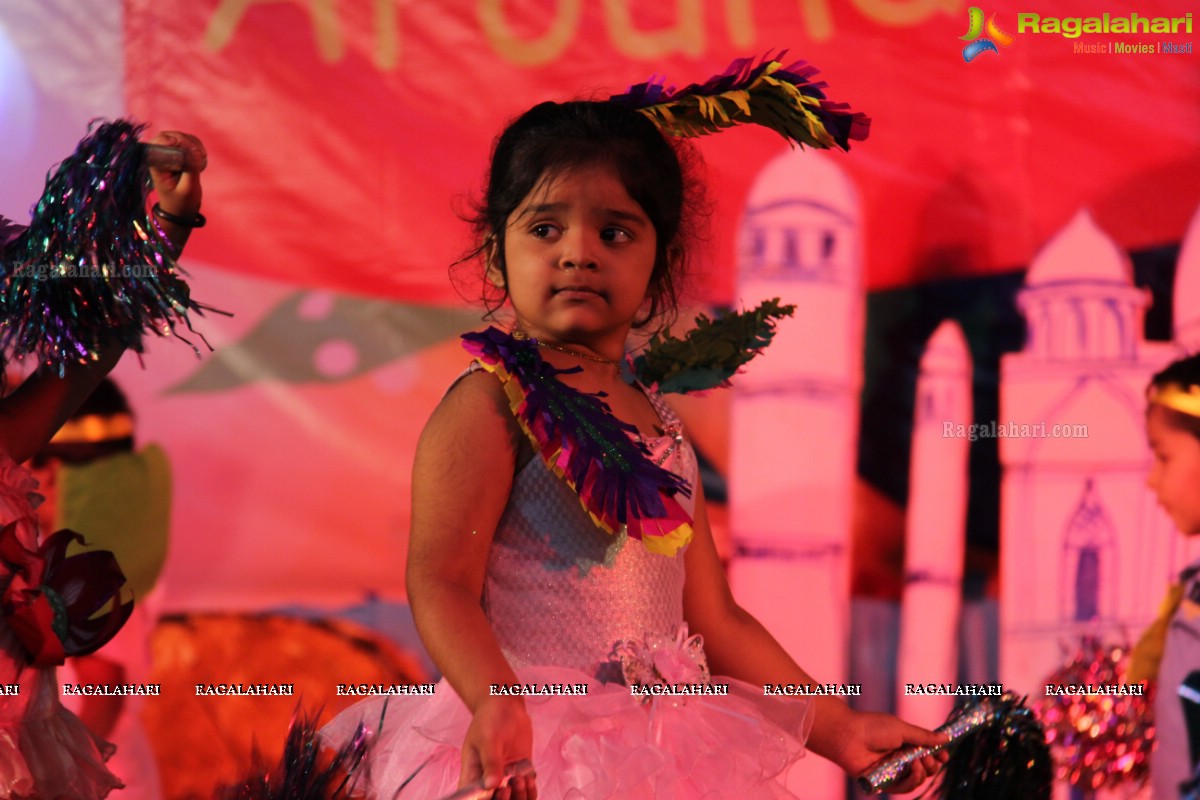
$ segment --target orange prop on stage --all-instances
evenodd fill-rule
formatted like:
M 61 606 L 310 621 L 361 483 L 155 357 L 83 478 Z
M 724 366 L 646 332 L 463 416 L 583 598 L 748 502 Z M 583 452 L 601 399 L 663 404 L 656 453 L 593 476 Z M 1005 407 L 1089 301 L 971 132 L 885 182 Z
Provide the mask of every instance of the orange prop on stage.
M 266 765 L 279 760 L 290 721 L 301 714 L 318 715 L 322 723 L 361 698 L 338 694 L 338 684 L 420 684 L 428 679 L 414 659 L 363 628 L 346 622 L 315 622 L 277 615 L 196 614 L 163 618 L 153 636 L 155 666 L 152 681 L 161 685 L 161 696 L 146 704 L 144 716 L 160 769 L 165 798 L 212 797 L 216 788 L 234 783 L 251 768 L 250 754 L 257 749 Z M 221 696 L 214 693 L 229 684 L 292 686 L 292 696 Z

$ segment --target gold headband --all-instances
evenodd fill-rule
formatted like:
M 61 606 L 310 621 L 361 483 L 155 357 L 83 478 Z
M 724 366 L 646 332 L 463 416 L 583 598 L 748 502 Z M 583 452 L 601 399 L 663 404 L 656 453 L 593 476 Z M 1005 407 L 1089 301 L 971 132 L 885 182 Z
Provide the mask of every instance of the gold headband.
M 1200 386 L 1194 385 L 1185 388 L 1182 384 L 1172 382 L 1162 386 L 1150 386 L 1147 395 L 1148 402 L 1191 416 L 1200 418 Z
M 134 423 L 130 414 L 103 415 L 93 414 L 70 420 L 55 433 L 50 442 L 51 445 L 94 443 L 118 440 L 134 436 Z

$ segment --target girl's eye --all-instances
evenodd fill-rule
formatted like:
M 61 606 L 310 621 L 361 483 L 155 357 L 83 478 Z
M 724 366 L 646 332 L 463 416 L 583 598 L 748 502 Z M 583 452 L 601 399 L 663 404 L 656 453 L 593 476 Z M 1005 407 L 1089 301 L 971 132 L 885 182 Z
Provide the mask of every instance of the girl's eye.
M 549 223 L 540 223 L 532 227 L 530 231 L 533 236 L 540 239 L 546 239 L 552 237 L 557 231 L 557 227 Z
M 630 233 L 622 228 L 614 227 L 607 227 L 601 233 L 601 237 L 602 241 L 613 243 L 618 243 L 631 241 L 632 237 Z

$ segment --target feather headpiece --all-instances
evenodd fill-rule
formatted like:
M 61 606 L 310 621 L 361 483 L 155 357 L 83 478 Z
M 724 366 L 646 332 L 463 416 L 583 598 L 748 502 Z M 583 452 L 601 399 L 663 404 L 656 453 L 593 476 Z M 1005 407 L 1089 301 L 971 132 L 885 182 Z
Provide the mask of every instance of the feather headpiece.
M 783 50 L 777 59 L 767 55 L 757 65 L 752 57 L 735 60 L 725 71 L 700 84 L 692 84 L 680 90 L 666 87 L 664 77 L 656 76 L 610 100 L 638 110 L 649 118 L 666 134 L 683 137 L 706 135 L 744 123 L 754 123 L 770 128 L 794 143 L 824 149 L 836 146 L 848 151 L 850 140 L 863 140 L 868 136 L 870 121 L 863 113 L 850 111 L 847 105 L 829 100 L 824 93 L 825 82 L 813 80 L 819 70 L 801 60 L 785 67 L 781 60 L 787 53 Z

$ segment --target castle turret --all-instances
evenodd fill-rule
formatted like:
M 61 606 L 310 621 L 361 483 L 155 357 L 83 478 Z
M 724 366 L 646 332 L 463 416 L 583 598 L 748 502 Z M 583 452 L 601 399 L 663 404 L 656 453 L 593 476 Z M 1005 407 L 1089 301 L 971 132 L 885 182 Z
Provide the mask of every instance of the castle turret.
M 1049 361 L 1106 361 L 1135 359 L 1142 336 L 1142 320 L 1149 301 L 1149 293 L 1134 286 L 1129 258 L 1096 224 L 1090 213 L 1085 209 L 1079 211 L 1067 226 L 1042 248 L 1035 258 L 1026 278 L 1026 288 L 1018 297 L 1018 303 L 1027 320 L 1028 336 L 1026 352 Z
M 1149 460 L 1144 431 L 1144 389 L 1151 374 L 1172 357 L 1173 345 L 1144 340 L 1143 319 L 1150 295 L 1133 284 L 1130 259 L 1084 209 L 1037 253 L 1017 301 L 1027 320 L 1028 336 L 1024 351 L 1004 356 L 1001 367 L 999 453 L 1003 468 L 1001 522 L 1001 678 L 1006 686 L 1038 696 L 1039 682 L 1062 662 L 1062 644 L 1085 634 L 1119 637 L 1142 626 L 1153 616 L 1160 586 L 1180 564 L 1180 553 L 1144 485 Z
M 862 362 L 863 308 L 860 206 L 857 190 L 839 165 L 823 154 L 795 149 L 769 162 L 755 181 L 743 213 L 740 230 L 738 297 L 748 306 L 773 296 L 798 306 L 794 317 L 782 321 L 767 356 L 750 364 L 735 386 L 731 415 L 730 526 L 736 549 L 729 576 L 736 596 L 811 673 L 827 681 L 845 681 L 849 599 L 848 560 Z M 793 772 L 809 796 L 836 796 L 845 779 L 836 769 L 812 759 Z

